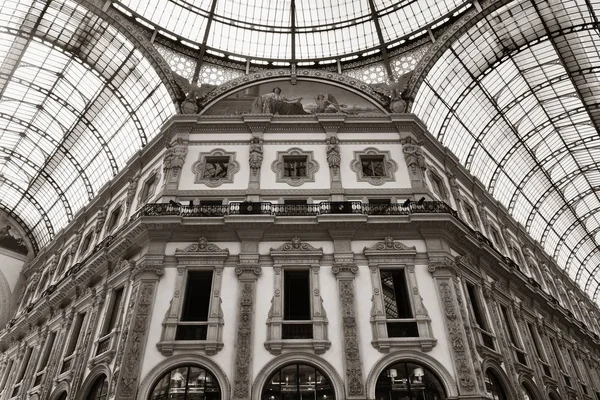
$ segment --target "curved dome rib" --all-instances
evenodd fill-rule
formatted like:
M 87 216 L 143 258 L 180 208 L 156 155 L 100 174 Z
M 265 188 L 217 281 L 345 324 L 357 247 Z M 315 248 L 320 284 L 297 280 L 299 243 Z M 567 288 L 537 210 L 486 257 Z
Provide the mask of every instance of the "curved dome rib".
M 596 44 L 600 38 L 596 29 L 597 17 L 587 3 L 574 1 L 536 3 L 532 1 L 505 6 L 483 17 L 447 49 L 429 72 L 416 97 L 413 111 L 425 121 L 434 135 L 454 152 L 473 174 L 479 178 L 491 192 L 545 249 L 591 297 L 597 292 L 598 279 L 594 271 L 599 271 L 598 232 L 593 225 L 600 216 L 598 161 L 600 154 L 597 150 L 600 120 L 597 68 L 591 66 L 600 64 L 600 49 Z
M 20 215 L 40 247 L 48 243 L 56 232 L 67 224 L 79 210 L 89 202 L 106 182 L 119 172 L 133 154 L 157 134 L 161 124 L 176 111 L 169 92 L 154 68 L 136 45 L 114 27 L 83 6 L 67 0 L 22 0 L 4 5 L 0 11 L 0 172 L 7 195 L 0 199 L 0 206 L 10 213 Z

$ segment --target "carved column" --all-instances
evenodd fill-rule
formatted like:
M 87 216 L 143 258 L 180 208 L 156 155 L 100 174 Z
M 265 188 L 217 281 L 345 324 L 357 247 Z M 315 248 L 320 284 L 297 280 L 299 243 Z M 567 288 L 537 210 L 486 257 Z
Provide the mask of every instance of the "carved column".
M 126 341 L 123 348 L 122 363 L 114 367 L 120 370 L 115 391 L 117 399 L 123 400 L 134 399 L 136 395 L 140 379 L 140 371 L 144 355 L 157 284 L 164 271 L 162 256 L 139 261 L 132 274 L 133 282 L 132 299 L 135 303 L 131 312 L 131 320 L 128 330 Z
M 360 356 L 358 332 L 354 300 L 355 296 L 354 289 L 354 276 L 358 271 L 358 267 L 353 264 L 335 264 L 332 269 L 337 279 L 340 301 L 342 309 L 343 342 L 344 356 L 345 380 L 346 399 L 365 398 L 365 393 L 363 381 L 362 361 Z
M 453 260 L 446 257 L 430 260 L 428 270 L 432 273 L 439 298 L 451 354 L 454 365 L 459 394 L 463 396 L 474 396 L 479 394 L 477 386 L 479 382 L 483 393 L 481 381 L 473 361 L 467 333 L 464 328 L 468 324 L 461 312 L 462 303 L 459 290 L 456 267 Z
M 236 267 L 235 272 L 238 277 L 241 296 L 240 297 L 237 328 L 235 363 L 234 370 L 234 378 L 233 399 L 242 399 L 246 400 L 250 399 L 252 378 L 251 373 L 253 337 L 253 326 L 257 279 L 261 272 L 261 268 L 258 264 L 258 254 L 252 256 L 240 255 L 240 264 Z

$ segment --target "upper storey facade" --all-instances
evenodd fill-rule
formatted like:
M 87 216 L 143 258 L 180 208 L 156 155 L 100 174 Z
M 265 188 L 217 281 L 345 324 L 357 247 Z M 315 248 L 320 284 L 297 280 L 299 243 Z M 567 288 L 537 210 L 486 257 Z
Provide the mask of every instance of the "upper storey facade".
M 4 364 L 0 386 L 3 399 L 26 396 L 84 398 L 107 385 L 108 397 L 147 399 L 172 367 L 205 368 L 219 383 L 221 398 L 263 398 L 269 378 L 280 366 L 309 365 L 330 380 L 334 398 L 375 399 L 380 375 L 393 378 L 394 363 L 409 362 L 436 378 L 445 397 L 483 398 L 493 379 L 513 397 L 522 398 L 514 388 L 528 388 L 535 396 L 588 397 L 600 391 L 598 309 L 486 192 L 430 134 L 413 114 L 387 114 L 359 88 L 313 77 L 299 78 L 294 85 L 280 78 L 247 85 L 208 102 L 203 115 L 178 115 L 164 124 L 161 137 L 148 144 L 82 213 L 26 266 L 20 300 L 0 338 Z M 301 299 L 300 306 L 289 308 L 294 299 Z

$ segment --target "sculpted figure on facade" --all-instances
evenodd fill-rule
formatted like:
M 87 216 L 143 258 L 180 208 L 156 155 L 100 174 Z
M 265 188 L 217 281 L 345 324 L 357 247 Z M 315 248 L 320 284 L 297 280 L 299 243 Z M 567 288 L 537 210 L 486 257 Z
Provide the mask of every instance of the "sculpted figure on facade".
M 250 144 L 249 163 L 251 170 L 256 175 L 261 167 L 263 159 L 263 140 L 257 136 L 254 136 L 251 140 Z
M 481 219 L 483 226 L 486 231 L 489 229 L 489 221 L 485 205 L 482 201 L 477 201 L 477 209 Z
M 108 206 L 109 205 L 105 205 L 98 211 L 96 221 L 95 230 L 96 234 L 100 233 L 104 225 L 107 216 Z
M 187 144 L 181 137 L 177 137 L 171 144 L 167 143 L 165 152 L 163 158 L 163 169 L 164 173 L 172 169 L 176 168 L 180 169 L 183 167 L 188 150 Z
M 329 137 L 326 153 L 327 151 L 327 158 L 328 164 L 334 175 L 338 174 L 341 161 L 339 143 L 339 139 L 335 136 Z
M 82 238 L 83 234 L 84 227 L 82 226 L 76 233 L 74 237 L 74 239 L 70 247 L 69 252 L 71 256 L 74 256 L 77 251 L 78 248 Z
M 140 177 L 137 173 L 136 175 L 132 177 L 129 181 L 129 184 L 127 189 L 126 198 L 126 209 L 128 213 L 130 209 L 136 194 L 138 184 Z
M 412 181 L 414 187 L 426 187 L 425 179 L 426 164 L 424 155 L 421 148 L 422 142 L 418 141 L 411 136 L 407 136 L 400 141 L 403 147 L 403 153 Z

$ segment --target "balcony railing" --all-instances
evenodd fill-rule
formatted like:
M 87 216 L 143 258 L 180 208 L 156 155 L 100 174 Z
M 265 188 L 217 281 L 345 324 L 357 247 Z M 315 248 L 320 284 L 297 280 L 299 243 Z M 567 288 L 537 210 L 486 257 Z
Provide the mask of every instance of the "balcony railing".
M 132 216 L 132 220 L 142 217 L 163 216 L 204 217 L 221 217 L 229 215 L 263 215 L 286 216 L 310 216 L 334 214 L 394 215 L 427 214 L 450 214 L 458 218 L 457 213 L 446 202 L 436 201 L 426 201 L 422 203 L 411 203 L 405 206 L 401 204 L 370 204 L 357 201 L 343 201 L 339 202 L 321 202 L 317 204 L 275 204 L 268 202 L 238 202 L 227 205 L 211 205 L 203 206 L 197 205 L 191 206 L 160 203 L 146 204 Z

